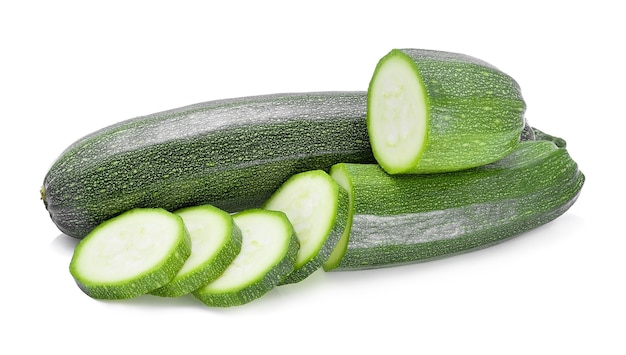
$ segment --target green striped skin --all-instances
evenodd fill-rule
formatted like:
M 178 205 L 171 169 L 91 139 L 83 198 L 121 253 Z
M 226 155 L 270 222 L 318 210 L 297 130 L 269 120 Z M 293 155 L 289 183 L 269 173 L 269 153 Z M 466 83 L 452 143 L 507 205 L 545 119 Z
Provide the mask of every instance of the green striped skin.
M 517 82 L 508 75 L 490 64 L 476 58 L 462 54 L 418 49 L 394 49 L 379 61 L 369 86 L 367 123 L 375 157 L 380 165 L 389 173 L 431 173 L 461 170 L 494 162 L 509 154 L 516 146 L 523 128 L 526 105 Z M 381 127 L 398 124 L 404 126 L 417 119 L 422 109 L 425 116 L 424 130 L 417 133 L 406 133 L 406 128 L 399 129 L 398 135 L 408 135 L 405 142 L 421 142 L 414 152 L 408 153 L 394 138 L 388 143 Z M 399 76 L 396 83 L 389 82 L 384 74 L 386 65 L 405 67 L 412 74 Z M 381 112 L 386 105 L 397 105 L 398 98 L 406 100 L 401 107 L 396 107 L 396 112 L 409 112 L 405 119 L 393 122 L 388 116 L 393 117 L 390 113 Z M 400 166 L 387 161 L 403 154 L 408 154 L 406 165 Z M 421 88 L 417 94 L 404 88 L 412 81 Z M 397 152 L 386 158 L 384 152 L 394 148 L 394 144 L 398 145 Z
M 191 253 L 191 241 L 181 218 L 163 209 L 146 209 L 138 208 L 126 212 L 102 223 L 87 236 L 80 241 L 76 247 L 69 268 L 71 274 L 82 291 L 89 296 L 96 299 L 129 299 L 148 293 L 170 282 L 182 267 Z M 162 259 L 156 264 L 151 265 L 142 272 L 129 274 L 128 265 L 132 266 L 135 260 L 145 259 L 146 254 L 163 247 L 160 243 L 151 241 L 155 239 L 149 234 L 145 234 L 143 240 L 136 234 L 129 239 L 122 234 L 142 233 L 146 230 L 150 230 L 150 226 L 154 224 L 154 218 L 159 218 L 169 223 L 176 223 L 176 230 L 175 243 L 165 253 Z M 122 230 L 121 237 L 115 240 L 110 236 L 111 230 L 118 230 Z M 100 259 L 97 269 L 86 265 L 91 265 L 95 259 Z M 153 218 L 151 223 L 141 222 L 146 218 Z M 160 231 L 152 228 L 151 233 L 160 233 Z M 108 275 L 106 280 L 96 275 Z M 134 242 L 127 241 L 120 243 L 125 238 Z
M 231 215 L 211 205 L 200 205 L 179 209 L 173 213 L 182 217 L 191 239 L 191 254 L 184 265 L 170 282 L 163 286 L 150 292 L 150 294 L 163 297 L 179 297 L 190 293 L 219 277 L 241 251 L 242 234 L 240 229 L 235 224 Z
M 349 200 L 348 193 L 340 186 L 325 172 L 321 170 L 312 170 L 294 175 L 283 184 L 264 204 L 265 209 L 281 211 L 285 213 L 293 225 L 301 246 L 299 251 L 294 270 L 281 281 L 281 285 L 300 282 L 322 267 L 331 254 L 346 228 L 349 216 Z
M 132 119 L 99 130 L 77 141 L 65 150 L 47 173 L 41 190 L 42 198 L 51 218 L 62 232 L 80 239 L 101 222 L 132 208 L 141 207 L 160 207 L 171 211 L 188 206 L 207 204 L 232 212 L 260 206 L 286 179 L 298 172 L 316 169 L 328 170 L 333 164 L 340 162 L 374 162 L 365 124 L 366 96 L 365 92 L 325 92 L 317 93 L 279 94 L 208 102 Z
M 333 270 L 352 270 L 384 267 L 433 260 L 487 247 L 501 242 L 553 220 L 568 210 L 576 200 L 582 188 L 585 177 L 566 150 L 548 141 L 524 141 L 508 156 L 492 164 L 457 172 L 420 175 L 388 175 L 376 164 L 337 164 L 331 170 L 331 175 L 348 181 L 354 204 L 354 213 L 348 242 L 340 262 Z
M 243 305 L 254 301 L 278 286 L 283 279 L 293 271 L 300 245 L 294 230 L 286 214 L 280 211 L 273 211 L 255 208 L 236 213 L 233 217 L 242 232 L 242 248 L 240 253 L 220 277 L 208 284 L 194 291 L 192 295 L 209 307 L 230 307 Z M 259 256 L 267 252 L 267 247 L 279 252 L 269 262 L 261 262 Z M 276 232 L 272 238 L 258 241 L 254 239 L 256 234 L 263 234 L 269 231 Z M 247 274 L 244 281 L 233 281 L 233 279 L 241 279 L 237 275 Z

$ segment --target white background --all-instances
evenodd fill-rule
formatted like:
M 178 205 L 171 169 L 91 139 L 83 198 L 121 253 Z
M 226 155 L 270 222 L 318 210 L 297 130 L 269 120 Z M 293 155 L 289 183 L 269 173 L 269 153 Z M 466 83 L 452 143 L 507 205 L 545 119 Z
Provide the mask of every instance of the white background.
M 624 354 L 626 326 L 624 212 L 623 149 L 625 74 L 623 11 L 612 1 L 406 1 L 383 1 L 378 4 L 321 0 L 309 2 L 247 1 L 211 2 L 113 1 L 101 3 L 57 0 L 5 2 L 0 6 L 1 191 L 2 245 L 0 291 L 0 354 L 29 354 L 39 350 L 65 354 L 230 353 L 336 353 L 509 354 Z M 338 273 L 318 272 L 299 284 L 284 286 L 247 305 L 228 309 L 209 309 L 192 298 L 166 299 L 148 296 L 113 302 L 92 300 L 77 288 L 67 269 L 75 241 L 61 234 L 50 220 L 38 194 L 46 171 L 64 148 L 83 135 L 120 120 L 207 100 L 280 92 L 342 90 L 365 90 L 378 59 L 397 46 L 460 52 L 482 58 L 518 79 L 528 106 L 527 116 L 533 125 L 567 140 L 569 152 L 588 178 L 578 201 L 565 215 L 543 227 L 492 248 L 439 261 L 381 270 Z

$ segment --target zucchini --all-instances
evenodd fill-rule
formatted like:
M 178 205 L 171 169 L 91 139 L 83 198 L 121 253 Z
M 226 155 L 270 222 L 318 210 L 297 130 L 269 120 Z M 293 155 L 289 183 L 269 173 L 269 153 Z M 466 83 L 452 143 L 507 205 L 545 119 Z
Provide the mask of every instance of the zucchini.
M 250 209 L 238 213 L 233 216 L 236 224 L 242 231 L 242 245 L 240 253 L 218 278 L 192 293 L 195 297 L 208 306 L 217 307 L 228 307 L 246 304 L 262 296 L 278 285 L 289 274 L 293 271 L 299 247 L 299 243 L 292 225 L 283 212 L 260 209 Z
M 123 299 L 132 298 L 152 291 L 170 282 L 183 266 L 191 252 L 191 241 L 182 219 L 178 216 L 162 209 L 133 209 L 102 223 L 77 244 L 69 268 L 71 274 L 82 291 L 94 299 Z
M 242 238 L 240 229 L 235 225 L 232 216 L 226 212 L 210 205 L 202 205 L 180 209 L 174 213 L 182 218 L 191 240 L 191 254 L 183 266 L 169 283 L 149 293 L 164 297 L 178 297 L 192 292 L 219 277 L 239 253 L 241 249 Z
M 407 173 L 431 173 L 461 170 L 491 163 L 506 156 L 516 147 L 523 129 L 526 105 L 517 82 L 512 77 L 483 61 L 463 54 L 419 49 L 394 49 L 379 61 L 369 84 L 367 108 L 367 126 L 374 156 L 383 169 L 390 174 Z
M 550 141 L 522 141 L 511 154 L 497 162 L 462 171 L 434 174 L 389 175 L 377 164 L 337 164 L 331 168 L 330 174 L 338 183 L 346 188 L 351 196 L 353 215 L 348 240 L 338 244 L 337 259 L 325 266 L 325 270 L 351 270 L 384 267 L 437 259 L 487 247 L 506 240 L 555 219 L 569 209 L 579 196 L 585 177 L 567 151 Z
M 348 193 L 341 187 L 325 172 L 321 170 L 313 170 L 294 175 L 283 184 L 265 203 L 264 208 L 284 212 L 293 226 L 299 241 L 300 246 L 293 272 L 281 281 L 281 284 L 295 283 L 303 280 L 321 267 L 328 258 L 342 235 L 347 224 L 349 210 L 348 201 L 349 203 Z
M 291 176 L 299 172 L 318 169 L 328 170 L 333 164 L 341 162 L 374 162 L 365 123 L 367 97 L 363 91 L 279 94 L 212 101 L 127 120 L 92 133 L 70 145 L 52 165 L 44 179 L 41 196 L 52 220 L 63 233 L 81 239 L 100 223 L 128 210 L 139 207 L 159 207 L 170 211 L 194 205 L 211 204 L 230 213 L 261 206 L 277 188 Z

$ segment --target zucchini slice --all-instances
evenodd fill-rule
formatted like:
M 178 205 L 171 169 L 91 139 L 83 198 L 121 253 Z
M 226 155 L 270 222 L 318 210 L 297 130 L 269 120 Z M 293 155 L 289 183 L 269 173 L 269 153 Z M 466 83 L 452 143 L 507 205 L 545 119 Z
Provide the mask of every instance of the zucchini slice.
M 518 143 L 524 124 L 525 103 L 519 86 L 514 79 L 486 62 L 463 54 L 419 49 L 394 49 L 379 61 L 369 84 L 367 110 L 367 128 L 375 159 L 387 173 L 429 173 L 461 170 L 494 162 L 509 154 Z
M 337 164 L 331 168 L 330 175 L 347 186 L 353 202 L 354 214 L 347 242 L 338 244 L 336 261 L 324 270 L 353 270 L 385 267 L 438 259 L 487 247 L 502 242 L 557 218 L 568 210 L 577 199 L 584 183 L 585 177 L 567 151 L 546 140 L 522 141 L 510 155 L 494 163 L 463 171 L 435 174 L 389 175 L 377 164 Z
M 192 248 L 191 254 L 177 274 L 169 283 L 151 292 L 154 295 L 166 297 L 178 297 L 192 292 L 217 278 L 235 258 L 241 250 L 242 237 L 240 229 L 235 225 L 231 215 L 226 212 L 211 205 L 200 205 L 181 209 L 173 212 L 182 218 L 190 236 Z
M 260 209 L 250 209 L 238 213 L 233 216 L 235 223 L 242 231 L 242 245 L 240 253 L 219 277 L 213 281 L 193 292 L 194 296 L 208 306 L 221 307 L 228 307 L 246 304 L 264 295 L 280 283 L 287 275 L 293 271 L 299 247 L 299 243 L 292 225 L 283 212 Z
M 68 269 L 82 291 L 94 299 L 123 299 L 132 298 L 152 291 L 168 283 L 182 267 L 191 253 L 191 241 L 181 217 L 162 209 L 141 209 L 137 208 L 126 212 L 102 223 L 77 244 Z
M 334 181 L 324 170 L 313 170 L 294 175 L 283 184 L 267 201 L 264 208 L 284 212 L 292 223 L 299 241 L 300 247 L 295 265 L 295 270 L 282 280 L 281 284 L 295 283 L 303 280 L 321 267 L 330 255 L 343 233 L 347 224 L 349 207 L 348 193 Z
M 337 268 L 341 261 L 347 248 L 352 226 L 354 215 L 354 190 L 348 175 L 337 173 L 337 170 L 341 163 L 333 166 L 330 170 L 330 176 L 347 192 L 348 198 L 348 211 L 347 222 L 343 232 L 334 249 L 322 266 L 324 271 L 329 271 Z

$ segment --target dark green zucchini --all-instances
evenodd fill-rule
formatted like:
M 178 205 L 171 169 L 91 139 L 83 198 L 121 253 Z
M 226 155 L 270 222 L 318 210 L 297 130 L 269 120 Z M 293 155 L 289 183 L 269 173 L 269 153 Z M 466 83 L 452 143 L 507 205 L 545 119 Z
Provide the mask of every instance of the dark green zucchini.
M 555 219 L 569 209 L 579 196 L 585 177 L 566 150 L 547 140 L 521 141 L 510 155 L 494 163 L 457 172 L 417 175 L 389 175 L 377 164 L 337 164 L 331 168 L 331 176 L 349 192 L 353 215 L 349 229 L 333 254 L 324 266 L 325 271 L 376 268 L 432 260 L 487 247 L 506 240 Z
M 81 239 L 100 223 L 130 209 L 140 207 L 158 207 L 172 211 L 186 206 L 210 204 L 230 212 L 262 206 L 263 202 L 291 176 L 299 172 L 318 169 L 328 170 L 332 165 L 341 162 L 367 163 L 374 162 L 366 127 L 366 92 L 322 92 L 310 93 L 278 94 L 207 102 L 123 121 L 95 132 L 77 141 L 65 150 L 47 173 L 41 190 L 42 198 L 53 221 L 64 234 Z

